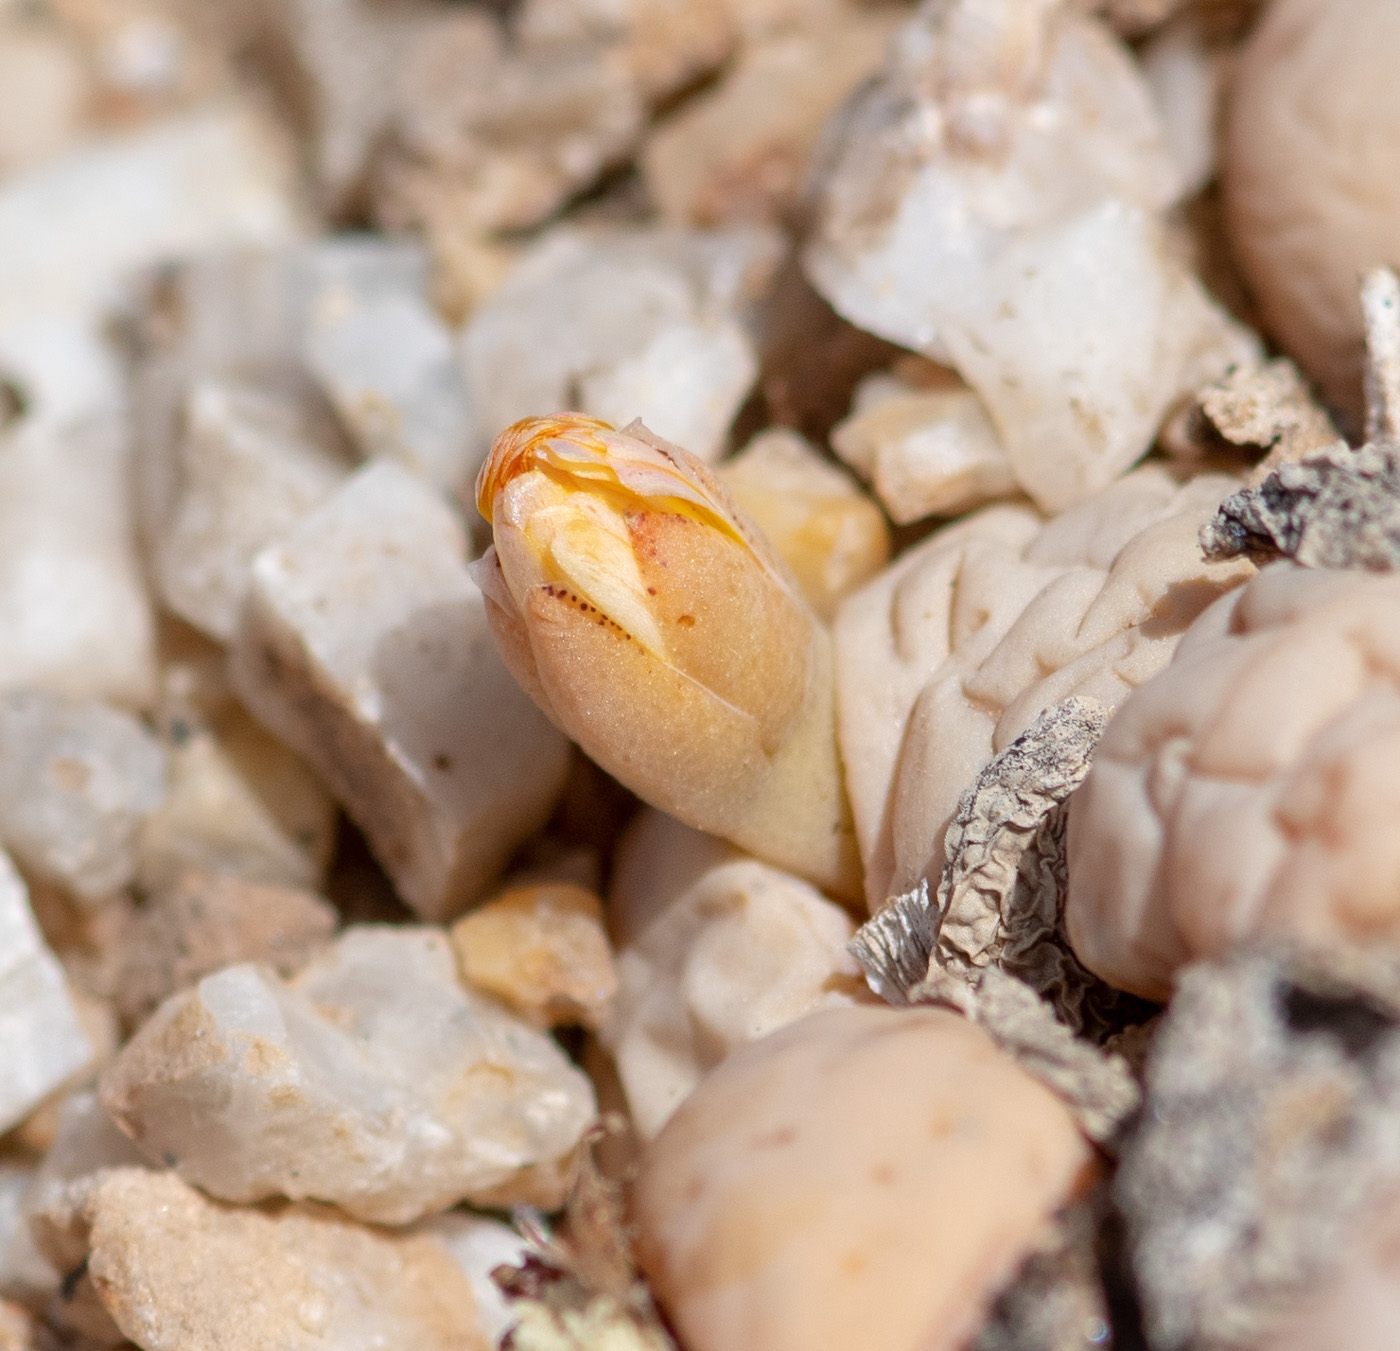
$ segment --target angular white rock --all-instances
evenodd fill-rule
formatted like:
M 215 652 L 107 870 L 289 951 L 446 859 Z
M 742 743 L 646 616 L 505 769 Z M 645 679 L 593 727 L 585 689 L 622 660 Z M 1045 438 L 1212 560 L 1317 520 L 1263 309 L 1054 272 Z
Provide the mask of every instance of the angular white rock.
M 483 597 L 467 572 L 462 524 L 431 488 L 395 464 L 380 461 L 362 470 L 254 564 L 252 592 L 231 657 L 235 685 L 256 717 L 308 760 L 359 824 L 405 901 L 427 919 L 447 917 L 465 907 L 494 877 L 514 847 L 542 825 L 563 785 L 568 744 L 509 675 L 491 639 Z
M 26 888 L 7 855 L 0 853 L 0 1132 L 16 1124 L 50 1092 L 92 1060 L 94 1052 L 66 986 L 63 969 L 42 938 L 30 906 Z
M 137 833 L 145 819 L 160 806 L 166 791 L 167 759 L 162 745 L 134 717 L 98 703 L 78 703 L 37 691 L 18 691 L 0 697 L 0 839 L 32 874 L 58 886 L 83 903 L 98 903 L 132 881 L 135 869 Z
M 46 420 L 99 411 L 94 407 L 63 407 L 46 386 L 62 380 L 58 362 L 41 360 L 33 371 L 28 349 L 51 347 L 55 324 L 68 327 L 69 359 L 97 369 L 111 363 L 99 323 L 128 274 L 141 267 L 216 246 L 280 242 L 294 236 L 299 226 L 289 149 L 269 123 L 245 108 L 225 105 L 175 118 L 134 134 L 87 146 L 13 177 L 0 186 L 0 353 L 39 387 L 26 389 L 36 416 Z
M 185 433 L 178 450 L 178 485 L 169 518 L 156 528 L 155 573 L 164 599 L 174 612 L 214 638 L 226 642 L 233 637 L 248 587 L 254 557 L 327 497 L 351 473 L 350 464 L 317 439 L 317 430 L 296 400 L 250 386 L 205 379 L 193 384 L 185 409 Z
M 722 449 L 724 435 L 757 372 L 756 352 L 742 322 L 777 264 L 782 248 L 776 232 L 754 229 L 691 231 L 664 228 L 591 232 L 565 227 L 549 232 L 523 258 L 498 291 L 475 314 L 463 336 L 463 361 L 481 432 L 488 438 L 521 418 L 575 407 L 620 425 L 640 416 L 655 433 L 713 459 Z
M 252 1201 L 275 1195 L 331 1201 L 361 1219 L 403 1224 L 468 1198 L 492 1205 L 524 1201 L 551 1207 L 563 1201 L 567 1160 L 596 1113 L 592 1088 L 550 1038 L 459 984 L 450 941 L 439 929 L 352 928 L 288 985 L 256 965 L 231 966 L 166 1001 L 101 1078 L 102 1103 L 151 1160 L 166 1160 L 188 1180 L 227 1200 Z
M 897 39 L 883 77 L 846 109 L 804 264 L 819 290 L 851 322 L 955 367 L 982 398 L 1021 485 L 1046 511 L 1068 507 L 1111 481 L 1146 450 L 1171 402 L 1254 351 L 1254 340 L 1210 301 L 1197 280 L 1171 257 L 1159 214 L 1183 188 L 1144 83 L 1128 52 L 1097 21 L 1073 14 L 1063 0 L 1032 7 L 1009 6 L 992 23 L 975 0 L 925 7 Z
M 883 377 L 873 377 L 885 387 L 872 397 L 861 398 L 858 389 L 856 411 L 831 431 L 831 445 L 836 454 L 869 481 L 893 521 L 902 525 L 930 515 L 952 515 L 1014 492 L 1017 485 L 1011 461 L 977 394 L 969 389 L 917 391 Z
M 120 422 L 61 428 L 26 418 L 9 436 L 0 436 L 0 689 L 39 687 L 77 699 L 105 698 L 121 704 L 144 705 L 154 693 L 154 622 L 132 541 L 127 478 L 128 458 Z
M 137 844 L 137 883 L 148 892 L 162 889 L 190 868 L 226 874 L 253 882 L 312 888 L 321 884 L 335 842 L 336 804 L 302 760 L 237 708 L 220 719 L 216 730 L 192 730 L 176 739 L 169 756 L 169 787 L 163 802 L 144 823 Z
M 453 489 L 471 484 L 482 459 L 452 334 L 421 295 L 405 290 L 375 296 L 343 283 L 323 288 L 311 310 L 304 349 L 308 365 L 364 455 L 394 459 L 438 486 Z
M 864 997 L 864 978 L 845 946 L 854 929 L 849 916 L 804 881 L 746 856 L 649 809 L 623 838 L 610 907 L 620 942 L 617 954 L 619 990 L 601 1037 L 614 1057 L 637 1131 L 652 1138 L 707 1072 L 738 1048 L 815 1009 L 853 1003 Z

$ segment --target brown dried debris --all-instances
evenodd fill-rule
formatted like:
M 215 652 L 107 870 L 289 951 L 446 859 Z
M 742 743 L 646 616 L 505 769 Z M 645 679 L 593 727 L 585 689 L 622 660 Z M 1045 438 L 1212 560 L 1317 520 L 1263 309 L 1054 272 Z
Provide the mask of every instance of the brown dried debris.
M 1395 958 L 1339 947 L 1314 951 L 1270 945 L 1185 969 L 1148 1062 L 1146 1109 L 1125 1151 L 1114 1194 L 1127 1222 L 1132 1260 L 1151 1351 L 1200 1351 L 1258 1345 L 1326 1277 L 1374 1202 L 1400 1182 L 1400 965 Z
M 646 1284 L 639 1277 L 632 1253 L 632 1230 L 627 1221 L 622 1184 L 601 1172 L 596 1156 L 607 1135 L 627 1132 L 620 1118 L 605 1118 L 578 1153 L 578 1163 L 561 1227 L 552 1234 L 537 1216 L 521 1214 L 517 1222 L 537 1249 L 520 1267 L 497 1267 L 491 1274 L 509 1301 L 516 1323 L 501 1341 L 503 1351 L 675 1351 L 674 1343 L 662 1326 Z
M 1202 413 L 1228 442 L 1242 446 L 1258 446 L 1269 452 L 1254 469 L 1251 482 L 1260 482 L 1282 464 L 1295 462 L 1324 447 L 1336 444 L 1341 439 L 1327 414 L 1317 402 L 1296 366 L 1284 357 L 1255 368 L 1240 368 L 1202 390 L 1198 400 Z

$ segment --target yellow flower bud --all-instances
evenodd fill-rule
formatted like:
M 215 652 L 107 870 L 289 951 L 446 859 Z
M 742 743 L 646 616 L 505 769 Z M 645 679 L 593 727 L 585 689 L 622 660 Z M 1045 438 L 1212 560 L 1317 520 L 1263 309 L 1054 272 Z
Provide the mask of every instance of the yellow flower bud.
M 634 424 L 623 432 L 583 415 L 564 414 L 518 422 L 499 436 L 477 482 L 477 503 L 494 530 L 494 547 L 477 566 L 495 636 L 509 667 L 546 713 L 598 763 L 649 803 L 842 895 L 854 895 L 860 882 L 835 740 L 830 639 L 762 535 L 741 516 L 724 488 L 702 462 Z

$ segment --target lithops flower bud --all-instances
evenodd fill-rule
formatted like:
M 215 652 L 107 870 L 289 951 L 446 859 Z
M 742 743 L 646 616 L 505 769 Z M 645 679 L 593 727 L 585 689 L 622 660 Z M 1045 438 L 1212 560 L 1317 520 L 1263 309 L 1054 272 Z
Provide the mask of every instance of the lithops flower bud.
M 644 1156 L 633 1200 L 642 1265 L 690 1351 L 948 1351 L 968 1345 L 993 1299 L 1092 1168 L 1092 1151 L 1061 1100 L 1002 1053 L 982 1029 L 946 1010 L 849 1007 L 814 1013 L 731 1055 L 679 1108 Z
M 859 877 L 835 742 L 829 638 L 761 534 L 741 516 L 725 489 L 698 459 L 652 436 L 637 422 L 623 432 L 579 414 L 518 422 L 499 436 L 477 482 L 478 506 L 494 528 L 495 546 L 476 568 L 496 638 L 508 665 L 550 718 L 602 766 L 651 804 L 841 894 L 854 893 Z

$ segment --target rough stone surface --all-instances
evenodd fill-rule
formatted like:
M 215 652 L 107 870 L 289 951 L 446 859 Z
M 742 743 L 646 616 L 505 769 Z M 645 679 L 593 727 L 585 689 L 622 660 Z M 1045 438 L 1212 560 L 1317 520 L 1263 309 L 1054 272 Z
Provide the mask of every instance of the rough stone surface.
M 1140 73 L 1125 49 L 1097 22 L 1061 3 L 1004 7 L 991 14 L 972 0 L 923 8 L 897 38 L 883 74 L 844 109 L 832 138 L 805 265 L 817 288 L 852 323 L 955 367 L 981 397 L 1022 487 L 1044 510 L 1062 510 L 1107 485 L 1147 450 L 1169 405 L 1257 350 L 1254 339 L 1210 301 L 1197 279 L 1171 257 L 1159 215 L 1183 187 Z
M 97 904 L 130 882 L 135 872 L 137 834 L 144 820 L 160 806 L 166 790 L 167 756 L 158 741 L 132 716 L 98 703 L 78 703 L 33 690 L 0 696 L 0 839 L 35 876 L 60 887 L 84 904 Z
M 0 1100 L 0 1130 L 10 1129 L 68 1077 L 92 1062 L 95 1049 L 87 1037 L 65 983 L 63 969 L 42 938 L 23 883 L 7 855 L 0 853 L 0 955 Z
M 1016 480 L 1008 455 L 978 396 L 969 389 L 916 391 L 891 381 L 883 387 L 866 385 L 851 416 L 832 430 L 832 447 L 840 457 L 867 480 L 895 523 L 908 523 L 929 515 L 952 515 L 1015 492 Z
M 568 1158 L 595 1114 L 592 1088 L 549 1038 L 459 983 L 450 941 L 440 929 L 359 927 L 349 930 L 289 984 L 252 964 L 229 967 L 169 1000 L 143 1027 L 101 1079 L 102 1103 L 152 1161 L 168 1161 L 186 1179 L 227 1200 L 248 1201 L 279 1195 L 333 1202 L 359 1218 L 402 1224 L 469 1198 L 485 1204 L 533 1203 L 548 1209 L 562 1201 Z
M 456 922 L 450 934 L 464 980 L 476 989 L 500 999 L 537 1027 L 576 1023 L 595 1028 L 606 1015 L 617 990 L 617 978 L 598 896 L 582 887 L 567 883 L 549 883 L 512 888 Z
M 1021 506 L 992 506 L 929 537 L 844 602 L 835 622 L 839 739 L 872 909 L 942 872 L 944 832 L 961 795 L 992 756 L 1007 748 L 1048 707 L 1074 695 L 1096 699 L 1111 712 L 1133 688 L 1166 666 L 1184 629 L 1210 602 L 1254 573 L 1247 561 L 1211 565 L 1201 560 L 1197 532 L 1237 480 L 1203 474 L 1182 486 L 1157 467 L 1144 467 L 1048 523 Z
M 650 1138 L 707 1073 L 738 1048 L 815 1009 L 855 1002 L 864 997 L 857 965 L 845 949 L 853 928 L 847 915 L 801 879 L 741 855 L 655 813 L 646 814 L 622 844 L 609 908 L 619 939 L 617 958 L 620 990 L 602 1036 L 614 1057 L 637 1130 Z
M 396 1236 L 351 1223 L 320 1207 L 292 1206 L 269 1210 L 230 1207 L 207 1199 L 172 1174 L 119 1168 L 97 1174 L 45 1214 L 46 1246 L 78 1252 L 86 1261 L 86 1274 L 121 1332 L 146 1351 L 222 1351 L 233 1344 L 248 1351 L 375 1351 L 386 1346 L 414 1347 L 419 1351 L 487 1351 L 491 1344 L 478 1324 L 470 1284 L 441 1243 L 425 1235 Z
M 429 481 L 449 490 L 470 486 L 480 465 L 479 445 L 452 334 L 421 296 L 405 291 L 380 296 L 345 283 L 323 287 L 312 308 L 305 344 L 306 361 L 364 456 L 393 459 Z
M 118 1010 L 128 1027 L 136 1027 L 169 996 L 230 964 L 262 962 L 284 976 L 291 976 L 329 943 L 337 925 L 337 913 L 325 900 L 310 892 L 246 881 L 232 876 L 187 872 L 175 883 L 158 893 L 133 915 L 121 932 L 115 999 Z
M 645 183 L 663 218 L 675 224 L 711 226 L 746 221 L 780 224 L 795 208 L 821 128 L 854 89 L 878 69 L 888 39 L 903 14 L 834 6 L 826 22 L 803 26 L 748 44 L 717 86 L 693 99 L 651 131 L 641 154 Z
M 1344 940 L 1386 941 L 1400 929 L 1400 856 L 1392 826 L 1400 784 L 1393 773 L 1400 718 L 1394 638 L 1400 619 L 1400 576 L 1330 571 L 1277 563 L 1203 613 L 1186 634 L 1171 665 L 1124 700 L 1097 749 L 1094 766 L 1069 810 L 1069 894 L 1065 915 L 1067 933 L 1080 960 L 1105 981 L 1148 998 L 1164 999 L 1178 966 L 1269 934 L 1332 944 Z
M 168 726 L 169 782 L 165 799 L 143 825 L 137 844 L 137 883 L 150 894 L 172 884 L 189 868 L 224 874 L 250 881 L 304 889 L 321 884 L 335 841 L 338 814 L 329 793 L 304 762 L 230 699 L 209 719 L 181 714 Z
M 660 228 L 593 232 L 565 226 L 548 233 L 527 252 L 498 291 L 479 309 L 464 333 L 462 358 L 482 434 L 492 436 L 519 419 L 574 408 L 622 426 L 638 417 L 658 435 L 710 460 L 720 453 L 729 424 L 757 374 L 757 355 L 742 321 L 771 276 L 782 247 L 771 231 L 747 228 L 704 232 Z
M 40 688 L 77 699 L 108 699 L 127 706 L 147 704 L 154 689 L 154 619 L 131 538 L 126 452 L 120 420 L 113 413 L 106 421 L 64 428 L 26 418 L 0 435 L 0 689 Z
M 994 1295 L 1008 1281 L 1090 1165 L 1090 1149 L 1060 1100 L 1004 1056 L 982 1030 L 947 1010 L 838 1008 L 810 1015 L 735 1054 L 698 1088 L 647 1151 L 635 1195 L 641 1262 L 663 1304 L 691 1351 L 836 1351 L 869 1344 L 893 1351 L 952 1351 L 975 1334 Z
M 480 592 L 466 570 L 462 525 L 433 490 L 396 465 L 381 462 L 364 469 L 255 563 L 252 594 L 232 656 L 235 685 L 254 714 L 314 766 L 361 827 L 404 900 L 426 919 L 458 912 L 488 886 L 514 847 L 542 824 L 564 782 L 568 745 L 514 682 L 494 649 Z
M 890 557 L 889 529 L 877 507 L 843 474 L 822 457 L 797 433 L 774 427 L 753 438 L 739 454 L 717 466 L 717 473 L 740 508 L 763 532 L 795 576 L 807 600 L 821 617 L 829 621 L 841 599 L 876 574 Z
M 155 549 L 155 573 L 165 603 L 181 617 L 222 642 L 232 639 L 248 589 L 254 557 L 328 497 L 350 473 L 350 465 L 333 449 L 317 442 L 318 430 L 297 401 L 246 385 L 205 379 L 193 383 L 184 411 L 185 432 L 178 451 L 177 484 L 169 518 L 160 526 Z

